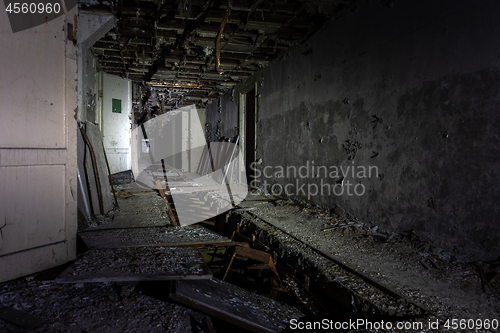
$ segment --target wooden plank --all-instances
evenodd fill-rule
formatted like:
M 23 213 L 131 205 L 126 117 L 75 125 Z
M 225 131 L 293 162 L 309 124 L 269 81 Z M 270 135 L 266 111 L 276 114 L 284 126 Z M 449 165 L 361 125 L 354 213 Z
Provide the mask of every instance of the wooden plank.
M 249 246 L 248 243 L 242 242 L 223 242 L 203 241 L 198 242 L 181 242 L 177 243 L 159 244 L 153 244 L 141 246 L 127 246 L 130 247 L 172 247 L 200 248 L 207 247 L 221 247 L 244 246 Z
M 138 247 L 136 248 L 102 249 L 94 249 L 87 252 L 57 277 L 55 281 L 59 283 L 109 282 L 128 281 L 150 281 L 167 280 L 210 279 L 212 274 L 198 250 L 191 248 Z
M 243 258 L 248 258 L 259 261 L 266 264 L 274 273 L 278 279 L 281 286 L 281 280 L 278 272 L 276 268 L 271 254 L 266 252 L 254 249 L 247 247 L 241 247 L 237 246 L 231 259 L 226 269 L 226 272 L 223 279 L 224 281 L 229 271 L 234 259 L 236 258 L 240 259 L 239 255 Z
M 167 197 L 162 187 L 161 182 L 158 178 L 156 181 L 156 183 L 157 187 L 160 193 L 160 194 L 165 201 L 168 209 L 168 215 L 171 221 L 173 226 L 179 226 L 179 224 L 176 219 L 172 209 L 170 205 Z
M 113 195 L 115 204 L 116 209 L 117 208 L 119 207 L 118 204 L 116 196 L 116 192 L 114 188 L 111 176 L 111 172 L 110 169 L 109 164 L 105 150 L 104 144 L 103 143 L 101 139 L 101 141 L 102 147 L 106 164 L 107 169 L 108 173 L 108 178 Z
M 230 243 L 231 240 L 206 228 L 200 226 L 195 228 L 189 227 L 182 227 L 160 227 L 138 228 L 131 228 L 104 230 L 99 230 L 80 232 L 79 236 L 90 249 L 99 248 L 117 248 L 122 247 L 153 246 L 164 246 L 168 247 L 185 243 L 198 244 L 202 245 L 209 244 Z
M 99 214 L 105 214 L 114 208 L 113 203 L 111 184 L 109 180 L 109 173 L 106 167 L 105 155 L 99 126 L 92 123 L 86 122 L 85 125 L 85 129 L 80 125 L 81 132 L 91 156 L 92 161 L 91 165 L 87 159 L 86 164 L 86 172 L 89 177 L 89 182 L 95 182 L 95 184 L 88 184 L 97 187 L 97 191 L 99 210 Z M 91 197 L 93 204 L 96 199 L 91 188 Z M 97 205 L 92 204 L 94 210 L 96 209 Z
M 242 256 L 259 261 L 266 264 L 272 259 L 271 254 L 261 251 L 249 248 L 243 247 L 236 247 L 234 252 L 238 255 Z
M 12 308 L 6 307 L 2 307 L 0 310 L 0 319 L 2 319 L 20 327 L 30 330 L 34 329 L 45 324 L 44 320 L 38 317 L 36 317 L 22 311 Z
M 91 123 L 87 123 L 86 128 L 86 132 L 90 141 L 94 147 L 95 155 L 96 153 L 97 165 L 98 171 L 101 177 L 101 185 L 103 197 L 104 213 L 108 212 L 114 208 L 112 191 L 111 186 L 109 180 L 109 175 L 108 171 L 106 167 L 104 155 L 105 154 L 102 141 L 102 136 L 98 125 Z
M 287 324 L 292 319 L 298 319 L 304 315 L 296 309 L 285 304 L 279 303 L 261 295 L 257 295 L 229 283 L 214 278 L 210 280 L 196 281 L 179 281 L 175 283 L 172 292 L 169 297 L 174 300 L 189 306 L 213 316 L 217 317 L 253 332 L 279 332 L 287 328 Z

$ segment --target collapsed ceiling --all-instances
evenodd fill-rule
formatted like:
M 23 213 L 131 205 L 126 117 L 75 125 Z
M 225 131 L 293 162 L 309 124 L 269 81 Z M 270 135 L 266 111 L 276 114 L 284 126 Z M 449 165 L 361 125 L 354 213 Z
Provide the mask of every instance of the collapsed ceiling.
M 324 24 L 326 20 L 345 6 L 350 1 L 338 0 L 275 0 L 271 1 L 255 0 L 179 0 L 175 1 L 153 0 L 99 0 L 80 4 L 80 11 L 87 13 L 111 13 L 117 18 L 115 27 L 93 45 L 92 50 L 104 72 L 130 79 L 142 86 L 142 104 L 147 103 L 152 91 L 158 98 L 154 106 L 161 112 L 192 104 L 203 106 L 210 100 L 227 92 L 239 82 L 270 63 L 291 47 L 303 41 Z

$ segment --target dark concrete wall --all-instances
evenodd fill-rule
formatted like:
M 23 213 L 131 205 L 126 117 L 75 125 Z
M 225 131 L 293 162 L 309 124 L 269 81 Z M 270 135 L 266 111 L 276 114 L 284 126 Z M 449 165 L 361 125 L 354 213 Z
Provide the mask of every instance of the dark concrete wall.
M 227 138 L 233 142 L 239 134 L 238 121 L 239 123 L 238 112 L 238 106 L 236 102 L 237 97 L 230 93 L 213 100 L 206 108 L 206 116 L 205 131 L 207 142 L 217 142 Z
M 296 176 L 266 178 L 267 183 L 276 183 L 276 192 L 288 185 L 289 194 L 332 207 L 338 205 L 361 220 L 378 225 L 387 230 L 403 231 L 413 229 L 421 237 L 439 246 L 464 250 L 480 258 L 489 259 L 500 256 L 499 238 L 500 225 L 497 221 L 500 197 L 500 43 L 500 1 L 410 1 L 398 1 L 391 7 L 382 6 L 379 1 L 367 2 L 329 23 L 305 44 L 298 47 L 263 71 L 263 83 L 258 105 L 257 159 L 262 158 L 260 170 L 269 165 L 268 171 L 279 171 L 276 166 L 303 166 L 314 162 L 314 166 L 355 167 L 357 172 L 372 165 L 378 167 L 378 175 L 347 175 L 344 179 L 344 194 L 325 193 L 307 196 L 308 185 L 313 193 L 315 185 L 340 183 L 339 178 L 309 173 L 306 179 Z M 231 96 L 223 96 L 222 113 L 217 112 L 217 101 L 207 107 L 207 122 L 212 124 L 212 138 L 219 120 L 222 137 L 237 124 L 236 104 L 229 102 Z M 358 185 L 357 192 L 366 191 L 363 195 L 348 195 L 347 181 Z

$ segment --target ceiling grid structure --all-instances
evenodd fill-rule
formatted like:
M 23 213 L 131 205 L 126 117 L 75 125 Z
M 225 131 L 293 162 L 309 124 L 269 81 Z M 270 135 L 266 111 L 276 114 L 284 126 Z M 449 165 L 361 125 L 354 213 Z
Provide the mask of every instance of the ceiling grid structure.
M 304 41 L 322 26 L 333 15 L 345 8 L 349 1 L 341 0 L 315 0 L 311 1 L 297 0 L 252 1 L 244 0 L 182 0 L 178 1 L 148 0 L 96 0 L 79 2 L 80 13 L 93 14 L 112 13 L 116 18 L 115 27 L 93 45 L 91 49 L 102 71 L 133 80 L 141 88 L 142 105 L 156 107 L 161 113 L 188 105 L 205 106 L 207 102 L 229 91 L 236 85 L 284 54 L 292 47 Z M 150 90 L 154 88 L 162 101 L 156 105 L 151 105 Z M 136 107 L 136 117 L 141 118 L 143 111 Z

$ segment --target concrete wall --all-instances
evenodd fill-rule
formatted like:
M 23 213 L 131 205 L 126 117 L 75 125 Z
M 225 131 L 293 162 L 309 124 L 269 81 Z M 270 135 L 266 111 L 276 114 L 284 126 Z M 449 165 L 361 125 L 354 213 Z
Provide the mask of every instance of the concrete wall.
M 200 148 L 196 148 L 205 144 L 206 140 L 203 129 L 205 124 L 205 108 L 199 108 L 201 109 L 196 108 L 196 113 L 192 113 L 189 118 L 189 146 L 190 150 L 189 161 L 189 172 L 196 173 L 199 164 L 201 160 L 203 150 Z
M 499 50 L 496 36 L 500 34 L 500 3 L 488 1 L 396 1 L 392 7 L 382 6 L 379 1 L 366 2 L 329 23 L 309 40 L 263 71 L 263 86 L 258 101 L 257 158 L 262 158 L 261 170 L 268 165 L 273 176 L 265 180 L 279 190 L 289 183 L 288 193 L 332 208 L 338 205 L 361 220 L 378 225 L 387 230 L 403 231 L 414 229 L 419 236 L 440 246 L 465 250 L 481 259 L 495 259 L 500 253 L 499 241 L 500 227 L 496 220 L 499 212 L 500 188 L 499 96 L 500 86 Z M 210 129 L 209 136 L 214 136 L 215 126 L 221 129 L 220 136 L 229 136 L 234 125 L 235 104 L 229 102 L 230 96 L 224 96 L 221 115 L 215 102 L 207 107 L 207 122 Z M 283 176 L 277 166 L 308 166 L 309 174 Z M 310 171 L 312 164 L 328 167 L 328 175 Z M 359 172 L 377 166 L 378 174 L 373 168 L 371 176 Z M 324 184 L 339 185 L 328 194 Z M 340 175 L 331 174 L 336 168 Z M 342 180 L 342 171 L 348 171 Z
M 239 134 L 238 113 L 238 105 L 236 104 L 237 96 L 237 92 L 236 95 L 232 94 L 227 94 L 215 99 L 206 106 L 206 111 L 205 134 L 208 142 L 214 142 L 221 141 L 223 137 L 230 138 L 232 142 L 233 140 Z
M 126 79 L 104 73 L 100 73 L 103 75 L 103 90 L 101 122 L 100 123 L 103 137 L 103 141 L 112 174 L 131 169 L 131 124 L 132 104 L 131 96 L 132 92 L 131 87 L 131 81 Z M 112 112 L 112 99 L 116 99 L 121 101 L 121 113 L 116 113 Z
M 65 14 L 42 24 L 13 34 L 6 11 L 0 11 L 0 61 L 2 69 L 0 89 L 0 116 L 0 281 L 4 281 L 62 264 L 76 256 L 77 200 L 76 153 L 77 79 L 76 46 L 68 39 L 68 22 L 75 23 L 77 7 Z

